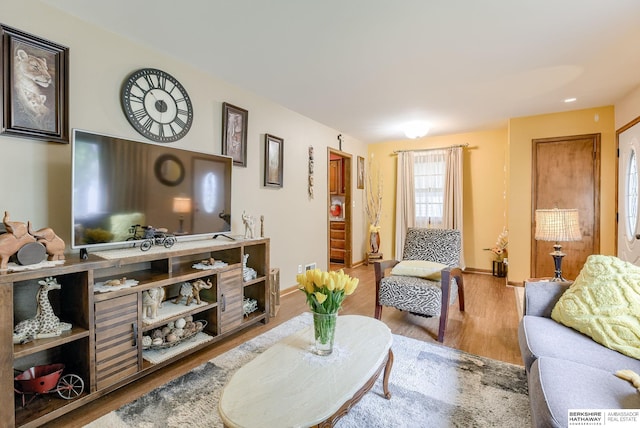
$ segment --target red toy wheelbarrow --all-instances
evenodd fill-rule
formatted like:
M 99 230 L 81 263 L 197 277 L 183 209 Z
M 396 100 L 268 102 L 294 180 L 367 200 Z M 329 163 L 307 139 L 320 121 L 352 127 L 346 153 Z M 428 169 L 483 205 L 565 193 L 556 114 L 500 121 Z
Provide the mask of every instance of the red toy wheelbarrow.
M 57 392 L 60 397 L 68 401 L 81 395 L 84 389 L 84 382 L 80 376 L 73 374 L 68 374 L 62 375 L 65 365 L 58 362 L 58 364 L 43 365 L 31 367 L 14 378 L 14 391 L 22 396 L 22 406 L 25 407 L 39 394 L 44 394 Z M 27 402 L 26 400 L 26 394 L 34 394 Z

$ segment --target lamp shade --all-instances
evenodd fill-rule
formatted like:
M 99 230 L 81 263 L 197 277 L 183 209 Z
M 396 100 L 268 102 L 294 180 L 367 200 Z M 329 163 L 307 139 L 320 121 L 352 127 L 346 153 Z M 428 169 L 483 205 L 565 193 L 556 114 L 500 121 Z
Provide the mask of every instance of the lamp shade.
M 189 213 L 191 210 L 191 198 L 181 197 L 175 197 L 173 200 L 173 212 L 182 214 Z
M 579 214 L 577 209 L 559 209 L 541 209 L 535 211 L 535 240 L 562 242 L 574 241 L 578 241 L 582 239 L 579 223 Z

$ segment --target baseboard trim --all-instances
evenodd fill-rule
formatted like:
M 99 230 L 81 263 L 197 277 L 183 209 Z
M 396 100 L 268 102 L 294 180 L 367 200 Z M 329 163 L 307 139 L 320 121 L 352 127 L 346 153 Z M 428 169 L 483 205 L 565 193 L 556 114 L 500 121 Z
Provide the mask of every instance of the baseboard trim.
M 462 271 L 465 273 L 484 274 L 488 275 L 492 275 L 492 271 L 487 269 L 483 269 L 468 267 L 467 267 Z

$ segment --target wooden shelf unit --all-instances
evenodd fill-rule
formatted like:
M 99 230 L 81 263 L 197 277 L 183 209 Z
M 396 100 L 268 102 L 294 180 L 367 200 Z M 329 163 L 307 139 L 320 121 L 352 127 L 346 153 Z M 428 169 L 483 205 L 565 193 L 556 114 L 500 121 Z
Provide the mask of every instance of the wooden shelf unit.
M 211 245 L 179 243 L 163 252 L 143 253 L 137 248 L 131 248 L 123 258 L 103 258 L 91 253 L 86 261 L 70 255 L 62 266 L 10 273 L 0 271 L 0 321 L 3 327 L 0 337 L 0 402 L 15 404 L 0 406 L 0 419 L 6 427 L 37 427 L 114 390 L 162 368 L 186 355 L 215 344 L 221 338 L 259 322 L 269 322 L 270 291 L 269 282 L 269 239 L 240 240 L 233 242 L 211 241 Z M 194 319 L 207 320 L 204 332 L 213 339 L 188 349 L 157 365 L 143 359 L 142 335 L 184 315 L 193 315 Z M 65 372 L 79 375 L 85 383 L 83 395 L 73 400 L 64 400 L 54 392 L 39 395 L 23 409 L 20 395 L 14 392 L 14 376 L 35 365 L 65 363 Z M 39 286 L 38 281 L 53 276 L 61 285 L 61 289 L 49 291 L 49 301 L 60 319 L 73 325 L 72 329 L 58 337 L 34 340 L 24 344 L 13 344 L 12 336 L 13 328 L 18 322 L 35 316 L 37 307 L 35 297 Z M 165 287 L 165 299 L 163 306 L 182 306 L 185 310 L 172 308 L 174 313 L 150 321 L 143 318 L 142 291 L 158 287 Z M 185 306 L 184 301 L 173 303 L 183 282 L 198 279 L 211 280 L 213 287 L 199 292 L 204 304 Z M 94 283 L 122 277 L 139 281 L 136 286 L 104 293 L 94 292 Z M 194 269 L 191 265 L 211 257 L 226 262 L 226 267 L 209 270 Z M 247 265 L 257 271 L 258 277 L 248 282 L 242 282 L 242 256 L 249 253 Z M 258 303 L 258 310 L 247 316 L 243 315 L 243 298 L 254 298 Z
M 343 263 L 345 262 L 346 245 L 346 240 L 345 221 L 330 221 L 330 261 L 334 262 Z

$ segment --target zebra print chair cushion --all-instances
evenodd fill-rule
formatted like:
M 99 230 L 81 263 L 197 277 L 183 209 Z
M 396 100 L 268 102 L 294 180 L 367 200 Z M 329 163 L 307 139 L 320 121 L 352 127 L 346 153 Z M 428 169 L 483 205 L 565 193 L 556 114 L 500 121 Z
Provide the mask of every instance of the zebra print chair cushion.
M 434 281 L 416 277 L 391 275 L 382 279 L 380 285 L 379 303 L 384 306 L 391 306 L 401 310 L 424 316 L 439 316 L 441 311 L 441 302 L 442 298 L 441 285 L 439 281 Z M 453 304 L 457 297 L 457 284 L 454 277 L 450 279 L 451 289 L 449 303 Z
M 424 260 L 446 264 L 451 268 L 459 266 L 461 250 L 461 236 L 459 230 L 443 229 L 408 228 L 403 253 L 403 260 Z
M 378 284 L 378 306 L 389 306 L 418 315 L 430 317 L 439 317 L 442 313 L 439 340 L 443 340 L 448 305 L 443 303 L 442 282 L 417 277 L 392 275 L 387 277 L 380 278 Z M 461 236 L 459 230 L 411 228 L 407 231 L 403 256 L 403 260 L 426 260 L 444 264 L 452 269 L 458 267 L 461 253 Z M 449 295 L 448 304 L 453 304 L 458 296 L 458 280 L 462 288 L 462 275 L 446 275 L 446 279 L 449 280 Z M 460 295 L 460 308 L 464 310 L 463 295 L 461 290 Z

